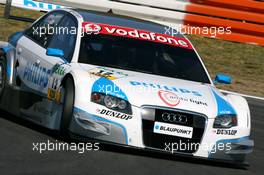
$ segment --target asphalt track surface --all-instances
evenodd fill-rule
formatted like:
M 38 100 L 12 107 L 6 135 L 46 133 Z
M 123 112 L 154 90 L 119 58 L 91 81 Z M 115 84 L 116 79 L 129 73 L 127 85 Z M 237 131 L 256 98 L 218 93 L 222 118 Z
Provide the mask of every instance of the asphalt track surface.
M 251 164 L 248 168 L 236 168 L 232 165 L 179 157 L 149 153 L 146 152 L 113 146 L 103 145 L 100 151 L 88 151 L 82 154 L 72 151 L 47 151 L 41 154 L 36 151 L 32 151 L 33 147 L 33 143 L 40 142 L 47 142 L 47 140 L 56 142 L 56 134 L 48 130 L 23 120 L 21 120 L 3 111 L 0 112 L 0 175 L 19 174 L 39 175 L 42 174 L 60 174 L 64 175 L 71 174 L 77 174 L 84 175 L 92 174 L 96 175 L 99 174 L 116 175 L 120 174 L 124 175 L 128 174 L 161 175 L 166 175 L 173 174 L 179 175 L 183 174 L 186 175 L 192 174 L 211 175 L 231 175 L 249 174 L 247 175 L 261 174 L 264 169 L 264 101 L 254 100 L 248 99 L 252 115 L 252 137 L 255 142 L 254 152 L 247 157 L 247 161 Z

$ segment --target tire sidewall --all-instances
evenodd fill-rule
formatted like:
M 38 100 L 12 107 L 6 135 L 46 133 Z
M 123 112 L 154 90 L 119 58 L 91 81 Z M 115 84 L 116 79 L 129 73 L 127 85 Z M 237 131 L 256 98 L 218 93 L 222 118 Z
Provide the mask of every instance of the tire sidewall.
M 72 120 L 73 116 L 74 103 L 75 99 L 75 91 L 74 82 L 72 78 L 67 78 L 63 86 L 64 90 L 64 94 L 63 105 L 61 121 L 60 126 L 60 132 L 62 137 L 68 137 L 69 135 L 69 130 L 70 124 Z

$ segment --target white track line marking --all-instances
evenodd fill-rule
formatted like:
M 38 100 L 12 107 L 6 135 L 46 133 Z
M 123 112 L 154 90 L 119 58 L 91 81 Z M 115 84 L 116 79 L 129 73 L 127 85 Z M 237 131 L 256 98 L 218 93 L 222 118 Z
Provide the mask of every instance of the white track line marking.
M 244 97 L 251 98 L 255 99 L 262 100 L 264 101 L 264 97 L 253 96 L 244 94 L 242 94 L 230 91 L 224 90 L 220 90 L 221 92 L 230 94 L 239 95 Z

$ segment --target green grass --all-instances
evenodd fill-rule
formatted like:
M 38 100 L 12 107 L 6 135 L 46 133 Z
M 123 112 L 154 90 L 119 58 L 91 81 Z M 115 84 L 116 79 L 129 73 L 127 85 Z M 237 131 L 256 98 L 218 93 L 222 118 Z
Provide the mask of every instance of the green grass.
M 220 88 L 234 91 L 247 94 L 254 95 L 264 96 L 264 47 L 254 45 L 239 43 L 230 42 L 216 39 L 205 38 L 200 36 L 189 36 L 189 38 L 192 42 L 205 63 L 205 64 L 208 69 L 211 76 L 214 77 L 218 73 L 222 73 L 227 74 L 233 77 L 233 83 L 230 85 L 224 85 L 219 86 Z
M 198 51 L 204 62 L 212 78 L 218 73 L 223 73 L 229 75 L 233 77 L 233 85 L 223 85 L 217 86 L 220 88 L 237 92 L 242 93 L 253 95 L 264 96 L 264 47 L 254 45 L 239 43 L 230 42 L 216 39 L 212 39 L 193 35 L 187 36 L 192 42 Z M 0 6 L 0 40 L 7 40 L 8 36 L 14 32 L 22 30 L 27 27 L 31 23 L 17 21 L 13 20 L 7 20 L 2 18 L 3 14 L 3 6 Z M 16 9 L 12 10 L 12 15 L 27 17 L 35 19 L 42 15 L 42 13 L 25 10 L 21 10 Z
M 3 18 L 4 9 L 3 5 L 0 5 L 0 41 L 6 41 L 9 35 L 15 32 L 20 31 L 26 28 L 31 23 L 12 20 L 7 20 Z M 34 19 L 36 19 L 42 15 L 43 13 L 32 11 L 26 10 L 12 9 L 11 14 L 14 16 L 24 17 Z

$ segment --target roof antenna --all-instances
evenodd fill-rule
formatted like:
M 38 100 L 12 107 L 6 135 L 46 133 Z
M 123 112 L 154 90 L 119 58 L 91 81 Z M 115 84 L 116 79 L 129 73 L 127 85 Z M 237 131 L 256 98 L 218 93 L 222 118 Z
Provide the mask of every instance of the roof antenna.
M 114 14 L 111 8 L 107 13 Z

